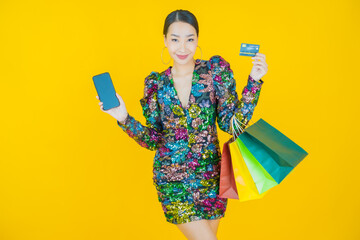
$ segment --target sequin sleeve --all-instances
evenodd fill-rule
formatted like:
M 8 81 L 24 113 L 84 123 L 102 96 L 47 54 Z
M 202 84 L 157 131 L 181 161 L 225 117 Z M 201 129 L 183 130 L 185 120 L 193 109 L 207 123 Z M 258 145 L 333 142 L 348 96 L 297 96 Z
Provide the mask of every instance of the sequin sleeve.
M 155 150 L 159 148 L 159 144 L 162 138 L 161 134 L 162 132 L 162 125 L 160 119 L 160 114 L 159 107 L 157 99 L 157 91 L 158 87 L 157 80 L 160 73 L 152 71 L 145 79 L 144 94 L 143 98 L 140 99 L 140 103 L 142 107 L 143 114 L 146 120 L 146 126 L 143 125 L 132 116 L 129 113 L 123 124 L 117 120 L 117 124 L 132 138 L 140 145 L 150 150 Z
M 247 81 L 247 85 L 243 88 L 241 100 L 238 99 L 238 95 L 236 91 L 236 82 L 233 75 L 233 71 L 231 70 L 230 65 L 225 59 L 218 55 L 214 55 L 209 61 L 211 66 L 211 70 L 216 96 L 217 105 L 216 109 L 218 126 L 223 131 L 232 134 L 230 123 L 231 118 L 235 115 L 235 116 L 240 122 L 244 123 L 243 127 L 247 125 L 253 114 L 255 106 L 257 105 L 262 85 L 263 85 L 263 80 L 256 81 L 249 76 Z

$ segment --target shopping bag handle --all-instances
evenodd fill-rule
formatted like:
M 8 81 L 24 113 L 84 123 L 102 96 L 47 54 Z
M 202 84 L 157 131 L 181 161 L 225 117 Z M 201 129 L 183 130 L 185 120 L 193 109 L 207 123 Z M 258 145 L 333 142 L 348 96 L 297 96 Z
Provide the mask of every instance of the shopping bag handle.
M 230 119 L 231 125 L 232 133 L 234 141 L 235 141 L 237 137 L 245 131 L 245 127 L 248 125 L 243 123 L 242 122 L 234 116 L 236 115 L 234 114 L 231 119 L 231 121 Z M 243 129 L 240 124 L 244 125 Z M 249 123 L 251 120 L 252 124 L 254 122 L 250 119 Z M 236 131 L 240 131 L 240 133 L 239 133 Z
M 238 136 L 243 133 L 245 128 L 246 124 L 245 124 L 241 122 L 236 118 L 235 113 L 232 117 L 230 122 L 231 122 L 232 135 L 234 140 L 235 141 Z M 239 124 L 243 124 L 244 126 L 245 127 L 241 127 L 241 125 Z

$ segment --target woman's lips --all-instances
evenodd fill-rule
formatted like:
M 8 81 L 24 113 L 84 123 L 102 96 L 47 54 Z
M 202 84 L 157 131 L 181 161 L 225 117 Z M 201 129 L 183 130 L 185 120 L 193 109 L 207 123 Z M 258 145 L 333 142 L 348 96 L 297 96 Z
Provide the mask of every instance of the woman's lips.
M 184 59 L 190 54 L 184 55 L 180 55 L 176 54 L 178 58 L 183 59 Z

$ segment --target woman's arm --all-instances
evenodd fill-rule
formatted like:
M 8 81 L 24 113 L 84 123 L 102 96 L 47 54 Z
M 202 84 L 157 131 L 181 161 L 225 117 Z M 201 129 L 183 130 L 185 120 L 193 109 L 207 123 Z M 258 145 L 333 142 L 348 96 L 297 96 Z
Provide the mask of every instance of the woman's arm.
M 249 75 L 246 86 L 243 88 L 240 102 L 236 90 L 236 82 L 233 76 L 233 72 L 230 67 L 229 63 L 219 55 L 216 55 L 211 57 L 209 61 L 211 66 L 211 71 L 213 78 L 214 86 L 216 94 L 217 106 L 216 110 L 217 114 L 217 122 L 221 130 L 230 134 L 232 134 L 231 124 L 230 121 L 233 116 L 237 118 L 242 124 L 243 129 L 252 117 L 256 105 L 257 105 L 262 85 L 263 85 L 263 80 L 256 81 Z
M 162 125 L 161 123 L 159 106 L 157 100 L 157 86 L 158 88 L 157 80 L 160 73 L 152 71 L 150 75 L 145 78 L 144 95 L 140 102 L 143 110 L 143 114 L 146 120 L 146 126 L 143 125 L 132 116 L 129 113 L 123 121 L 117 119 L 117 124 L 132 138 L 140 145 L 150 150 L 155 150 L 159 148 L 159 144 L 162 139 Z

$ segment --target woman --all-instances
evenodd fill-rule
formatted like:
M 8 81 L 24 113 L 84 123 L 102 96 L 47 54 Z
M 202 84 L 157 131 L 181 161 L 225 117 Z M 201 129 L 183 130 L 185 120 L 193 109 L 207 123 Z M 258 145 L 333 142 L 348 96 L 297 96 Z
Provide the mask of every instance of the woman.
M 121 128 L 141 146 L 151 150 L 156 150 L 153 168 L 153 182 L 157 190 L 158 196 L 167 221 L 176 225 L 188 239 L 215 239 L 220 219 L 224 216 L 227 204 L 227 199 L 218 197 L 219 189 L 220 163 L 221 155 L 216 126 L 216 121 L 221 130 L 231 134 L 230 121 L 233 116 L 237 117 L 244 125 L 248 123 L 257 104 L 263 82 L 260 78 L 266 73 L 267 67 L 264 54 L 258 53 L 254 58 L 254 66 L 249 76 L 247 84 L 243 89 L 241 101 L 238 100 L 235 81 L 229 63 L 219 55 L 212 56 L 209 60 L 193 59 L 197 47 L 199 30 L 197 20 L 193 14 L 185 10 L 176 10 L 168 15 L 165 21 L 164 32 L 164 42 L 175 65 L 159 73 L 152 71 L 145 79 L 145 85 L 144 96 L 140 101 L 146 121 L 146 127 L 129 115 L 121 95 L 117 95 L 121 105 L 115 108 L 104 111 L 100 102 L 100 109 L 114 117 Z

